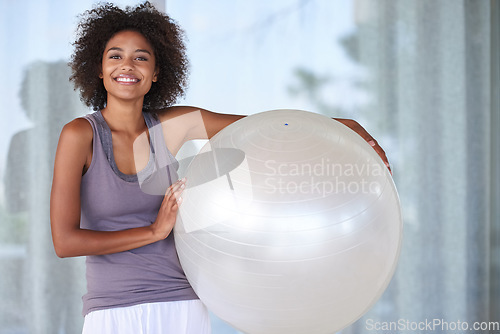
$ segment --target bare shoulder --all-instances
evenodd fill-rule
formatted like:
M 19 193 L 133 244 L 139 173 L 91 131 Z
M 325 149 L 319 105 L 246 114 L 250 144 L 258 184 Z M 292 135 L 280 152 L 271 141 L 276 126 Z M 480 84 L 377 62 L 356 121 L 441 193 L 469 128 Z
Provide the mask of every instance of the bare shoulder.
M 243 115 L 218 113 L 197 107 L 185 106 L 176 106 L 164 110 L 160 117 L 160 120 L 172 120 L 172 122 L 165 122 L 177 127 L 181 128 L 186 132 L 185 140 L 200 139 L 209 139 L 218 132 L 232 123 L 246 116 Z
M 58 150 L 58 154 L 60 158 L 72 160 L 76 163 L 83 163 L 87 168 L 90 163 L 92 155 L 93 132 L 92 127 L 88 120 L 81 118 L 76 118 L 64 126 L 59 139 Z
M 162 110 L 156 113 L 161 124 L 166 145 L 172 154 L 176 155 L 181 146 L 185 143 L 192 128 L 194 126 L 202 120 L 198 109 L 193 107 L 173 106 Z
M 83 150 L 83 149 L 87 148 L 91 149 L 92 145 L 93 136 L 93 132 L 92 127 L 88 120 L 81 118 L 76 118 L 70 122 L 65 125 L 62 130 L 59 141 L 74 148 L 75 149 Z
M 169 107 L 161 110 L 157 112 L 158 117 L 161 122 L 174 119 L 180 116 L 182 116 L 190 113 L 196 111 L 200 111 L 201 109 L 200 108 L 185 106 L 172 106 L 174 107 Z
M 62 129 L 61 136 L 74 137 L 79 137 L 83 142 L 86 138 L 92 140 L 93 134 L 92 126 L 87 119 L 81 118 L 76 118 L 65 125 Z
M 199 122 L 202 122 L 202 118 L 200 113 L 200 109 L 198 108 L 183 106 L 175 106 L 164 109 L 157 113 L 159 121 L 161 122 L 164 131 L 173 132 L 184 137 L 189 130 Z

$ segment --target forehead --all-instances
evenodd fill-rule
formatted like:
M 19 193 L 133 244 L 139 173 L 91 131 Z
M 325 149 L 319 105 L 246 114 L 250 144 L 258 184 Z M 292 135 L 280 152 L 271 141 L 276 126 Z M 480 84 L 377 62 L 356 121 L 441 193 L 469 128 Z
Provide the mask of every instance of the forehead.
M 110 48 L 114 47 L 118 47 L 124 49 L 129 48 L 134 49 L 144 49 L 153 52 L 153 48 L 147 39 L 140 32 L 129 30 L 125 30 L 116 33 L 109 39 L 106 45 L 105 50 L 106 51 Z

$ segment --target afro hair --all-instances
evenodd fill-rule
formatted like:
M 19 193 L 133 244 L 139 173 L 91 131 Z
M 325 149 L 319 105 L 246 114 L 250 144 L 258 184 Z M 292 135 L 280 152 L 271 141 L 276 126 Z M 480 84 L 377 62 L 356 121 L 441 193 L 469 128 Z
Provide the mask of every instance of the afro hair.
M 178 98 L 184 95 L 187 84 L 187 79 L 189 68 L 184 41 L 184 33 L 177 23 L 167 15 L 158 11 L 148 1 L 135 7 L 127 7 L 123 10 L 112 4 L 106 3 L 85 12 L 81 17 L 77 30 L 77 40 L 73 43 L 75 51 L 69 64 L 72 70 L 72 74 L 70 78 L 74 83 L 76 89 L 80 89 L 81 98 L 84 103 L 95 110 L 103 109 L 106 105 L 107 95 L 103 82 L 99 77 L 104 49 L 107 43 L 116 33 L 126 30 L 136 31 L 142 34 L 152 46 L 155 54 L 158 79 L 152 86 L 149 92 L 145 95 L 143 107 L 144 111 L 153 111 L 165 108 L 175 103 Z

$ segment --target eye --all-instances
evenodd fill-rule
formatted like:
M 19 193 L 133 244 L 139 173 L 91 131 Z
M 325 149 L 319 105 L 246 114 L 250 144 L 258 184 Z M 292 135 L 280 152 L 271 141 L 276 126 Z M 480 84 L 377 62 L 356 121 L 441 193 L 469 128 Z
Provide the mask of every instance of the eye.
M 120 59 L 121 58 L 120 55 L 111 55 L 110 54 L 109 59 Z
M 136 57 L 137 60 L 142 61 L 147 61 L 149 60 L 145 57 L 144 57 L 138 56 L 140 57 Z

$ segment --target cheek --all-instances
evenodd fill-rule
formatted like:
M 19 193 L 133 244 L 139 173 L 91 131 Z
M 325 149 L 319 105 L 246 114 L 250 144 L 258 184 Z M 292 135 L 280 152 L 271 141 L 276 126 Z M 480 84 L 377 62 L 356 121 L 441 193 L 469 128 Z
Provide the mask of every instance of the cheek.
M 104 62 L 98 70 L 99 76 L 99 78 L 106 80 L 106 77 L 109 76 L 109 70 L 106 65 Z
M 99 72 L 99 77 L 106 91 L 109 91 L 110 85 L 112 84 L 112 80 L 110 72 L 106 67 L 103 67 L 101 71 L 101 68 Z
M 145 88 L 146 94 L 150 92 L 152 86 L 152 82 L 150 80 L 146 86 L 145 84 Z

